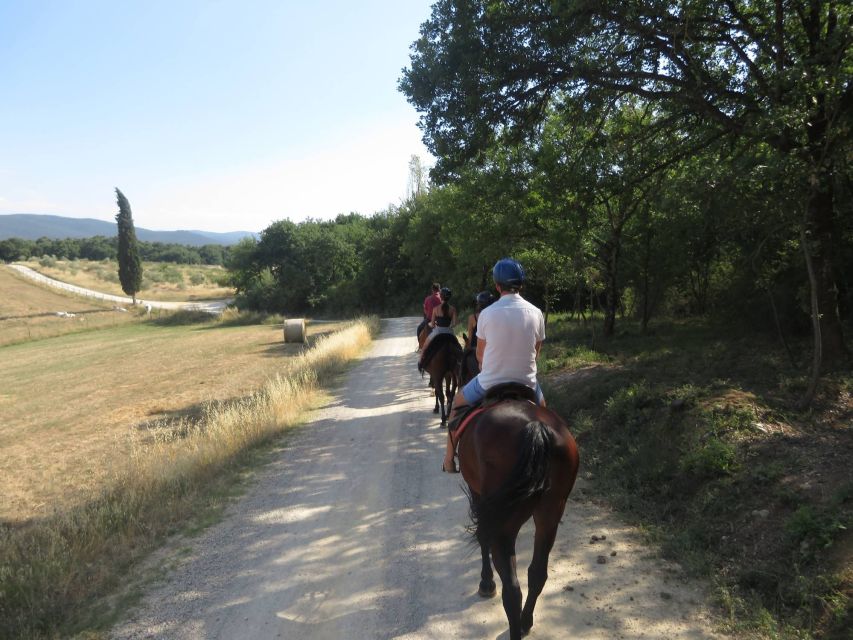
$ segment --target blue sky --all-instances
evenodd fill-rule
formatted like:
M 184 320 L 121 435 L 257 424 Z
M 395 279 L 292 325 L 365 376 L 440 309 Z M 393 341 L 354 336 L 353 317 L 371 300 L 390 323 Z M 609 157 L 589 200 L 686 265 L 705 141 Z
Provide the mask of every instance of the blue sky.
M 318 2 L 256 0 L 86 1 L 0 0 L 0 213 L 43 213 L 112 220 L 117 210 L 113 189 L 118 186 L 131 201 L 136 226 L 152 229 L 261 230 L 278 219 L 327 218 L 354 210 L 369 215 L 406 196 L 409 156 L 417 153 L 428 166 L 434 162 L 422 144 L 415 111 L 395 88 L 421 24 L 430 14 L 429 0 L 375 0 Z

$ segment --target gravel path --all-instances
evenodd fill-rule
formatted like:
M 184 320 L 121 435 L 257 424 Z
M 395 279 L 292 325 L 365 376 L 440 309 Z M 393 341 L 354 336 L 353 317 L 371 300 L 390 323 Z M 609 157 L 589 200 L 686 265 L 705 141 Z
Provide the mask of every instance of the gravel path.
M 53 279 L 23 265 L 13 264 L 8 266 L 26 277 L 45 285 L 70 292 L 75 294 L 111 302 L 130 305 L 134 301 L 129 297 L 102 293 Z M 181 309 L 205 311 L 209 313 L 220 314 L 232 300 L 219 300 L 200 302 L 174 302 L 143 300 L 137 297 L 137 304 L 144 306 L 148 304 L 151 308 L 176 310 Z
M 294 432 L 269 465 L 260 469 L 248 493 L 230 507 L 222 521 L 191 541 L 191 554 L 162 559 L 163 565 L 178 564 L 113 631 L 112 638 L 352 640 L 385 639 L 506 639 L 508 629 L 499 597 L 487 601 L 478 597 L 479 557 L 466 537 L 467 503 L 460 488 L 461 476 L 440 473 L 444 435 L 431 411 L 434 400 L 416 370 L 415 318 L 387 320 L 370 353 L 352 369 L 331 402 L 311 419 L 311 424 Z M 715 639 L 705 610 L 702 590 L 684 579 L 679 569 L 654 558 L 632 531 L 601 506 L 586 499 L 582 480 L 571 497 L 552 557 L 548 582 L 538 604 L 531 638 L 613 639 L 618 638 Z M 532 529 L 529 523 L 519 537 L 519 576 L 524 590 L 532 545 Z

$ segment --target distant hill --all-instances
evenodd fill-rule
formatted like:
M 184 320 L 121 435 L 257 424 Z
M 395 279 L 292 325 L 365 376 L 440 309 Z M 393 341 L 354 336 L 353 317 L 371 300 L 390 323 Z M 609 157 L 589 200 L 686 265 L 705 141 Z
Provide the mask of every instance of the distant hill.
M 0 240 L 15 238 L 30 240 L 46 237 L 51 239 L 86 238 L 97 236 L 114 237 L 117 232 L 116 223 L 86 218 L 74 218 L 52 215 L 30 214 L 0 214 Z M 135 227 L 137 237 L 140 241 L 171 243 L 193 246 L 201 246 L 207 244 L 233 245 L 243 238 L 258 235 L 251 232 L 239 231 L 222 233 L 192 230 L 158 231 Z

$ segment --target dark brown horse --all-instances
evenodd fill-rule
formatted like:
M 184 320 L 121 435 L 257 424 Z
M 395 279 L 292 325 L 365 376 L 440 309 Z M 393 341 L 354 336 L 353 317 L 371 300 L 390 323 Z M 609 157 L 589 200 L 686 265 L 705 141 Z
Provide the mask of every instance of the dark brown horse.
M 509 640 L 518 640 L 532 628 L 534 607 L 546 581 L 549 555 L 555 541 L 557 530 L 576 477 L 579 461 L 577 446 L 566 424 L 557 414 L 530 401 L 531 390 L 515 385 L 501 385 L 502 390 L 490 390 L 499 400 L 472 418 L 459 438 L 458 450 L 461 472 L 468 488 L 473 534 L 481 549 L 482 567 L 479 594 L 484 597 L 494 597 L 496 590 L 489 554 L 502 583 L 502 600 L 509 624 Z M 517 578 L 515 545 L 519 529 L 532 516 L 536 525 L 533 555 L 528 571 L 528 598 L 522 607 L 522 592 Z
M 458 376 L 459 380 L 459 386 L 463 387 L 475 376 L 480 372 L 479 365 L 476 356 L 476 346 L 469 346 L 470 342 L 466 334 L 462 334 L 465 344 L 460 362 L 460 368 Z
M 430 375 L 431 384 L 435 389 L 436 403 L 433 413 L 441 413 L 441 426 L 447 426 L 447 417 L 458 387 L 458 379 L 459 365 L 462 355 L 462 348 L 454 334 L 438 334 L 431 339 L 424 352 L 424 368 Z

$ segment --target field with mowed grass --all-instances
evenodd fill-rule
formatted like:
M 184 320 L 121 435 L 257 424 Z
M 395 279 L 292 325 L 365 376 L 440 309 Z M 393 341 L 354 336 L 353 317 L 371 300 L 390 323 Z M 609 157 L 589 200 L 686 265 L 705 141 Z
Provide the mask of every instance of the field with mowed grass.
M 228 283 L 228 273 L 223 267 L 216 265 L 192 265 L 156 262 L 143 262 L 143 278 L 141 291 L 137 293 L 137 298 L 161 301 L 194 301 L 227 298 L 234 295 L 234 290 Z M 47 276 L 74 285 L 113 295 L 124 296 L 118 277 L 118 265 L 116 260 L 91 261 L 87 260 L 60 260 L 48 257 L 19 263 Z
M 124 463 L 133 445 L 150 440 L 176 420 L 200 415 L 208 405 L 228 403 L 249 395 L 271 377 L 287 370 L 289 359 L 303 351 L 303 344 L 284 344 L 281 325 L 223 326 L 212 321 L 196 325 L 162 326 L 151 321 L 0 347 L 0 470 L 0 483 L 4 488 L 4 499 L 0 507 L 0 522 L 19 523 L 72 504 L 111 477 L 115 465 Z M 308 326 L 308 343 L 343 326 L 330 323 Z
M 138 314 L 131 312 L 125 313 L 114 310 L 114 304 L 87 298 L 74 296 L 37 284 L 4 265 L 0 265 L 0 346 L 4 345 L 94 329 L 121 326 L 138 321 Z M 57 312 L 64 312 L 73 316 L 59 316 Z

